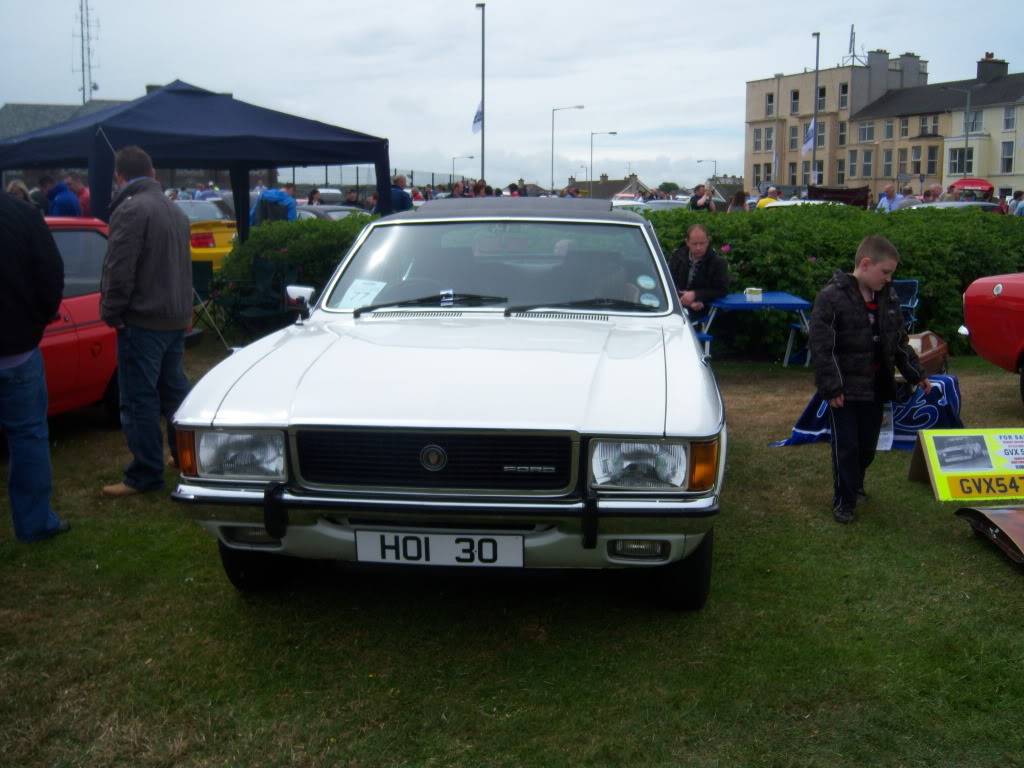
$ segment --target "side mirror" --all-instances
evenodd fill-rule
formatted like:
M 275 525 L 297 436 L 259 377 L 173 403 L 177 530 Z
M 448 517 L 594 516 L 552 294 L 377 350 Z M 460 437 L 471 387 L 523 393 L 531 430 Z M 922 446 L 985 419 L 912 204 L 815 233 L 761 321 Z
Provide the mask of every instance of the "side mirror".
M 310 315 L 310 309 L 315 292 L 315 288 L 311 286 L 296 286 L 292 285 L 286 287 L 287 306 L 289 310 L 294 310 L 298 312 L 299 317 L 299 321 L 307 319 Z

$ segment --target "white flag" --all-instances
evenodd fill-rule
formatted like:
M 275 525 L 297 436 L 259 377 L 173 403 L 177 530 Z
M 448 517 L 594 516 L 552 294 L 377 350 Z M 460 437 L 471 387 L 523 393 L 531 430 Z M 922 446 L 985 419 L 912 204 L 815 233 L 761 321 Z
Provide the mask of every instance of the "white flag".
M 481 102 L 475 115 L 472 126 L 472 132 L 475 134 L 481 131 L 483 124 L 483 103 Z
M 804 137 L 804 142 L 802 148 L 802 155 L 806 155 L 812 152 L 816 138 L 816 127 L 815 120 L 813 117 L 812 120 L 809 124 L 807 131 Z

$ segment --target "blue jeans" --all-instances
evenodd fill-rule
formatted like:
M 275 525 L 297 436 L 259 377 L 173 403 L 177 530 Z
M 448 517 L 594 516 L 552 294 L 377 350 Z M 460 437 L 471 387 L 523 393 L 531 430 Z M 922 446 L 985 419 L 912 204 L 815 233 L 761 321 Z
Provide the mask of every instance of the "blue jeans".
M 48 401 L 42 354 L 37 347 L 29 359 L 14 368 L 0 369 L 0 425 L 6 433 L 9 452 L 8 490 L 16 539 L 26 542 L 31 542 L 49 538 L 56 533 L 61 521 L 51 508 L 52 473 L 48 437 L 47 411 Z
M 167 421 L 167 440 L 173 457 L 177 456 L 174 431 L 171 419 L 190 389 L 183 367 L 184 331 L 158 331 L 126 326 L 118 330 L 118 381 L 120 393 L 120 413 L 123 431 L 133 458 L 124 473 L 124 484 L 141 491 L 160 489 L 164 482 L 164 458 L 160 420 L 162 415 Z

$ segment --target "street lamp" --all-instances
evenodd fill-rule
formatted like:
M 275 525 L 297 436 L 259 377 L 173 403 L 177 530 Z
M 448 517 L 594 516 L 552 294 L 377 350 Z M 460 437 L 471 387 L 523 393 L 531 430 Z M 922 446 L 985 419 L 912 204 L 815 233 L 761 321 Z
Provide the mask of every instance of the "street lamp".
M 481 118 L 481 155 L 480 178 L 485 180 L 485 128 L 486 120 L 485 95 L 485 3 L 479 2 L 474 5 L 481 13 L 481 98 L 480 102 Z
M 971 106 L 971 92 L 985 83 L 977 83 L 966 88 L 962 88 L 953 86 L 941 86 L 942 90 L 957 92 L 966 94 L 966 101 L 964 121 L 964 152 L 962 164 L 963 172 L 963 176 L 967 178 L 967 157 L 969 145 L 969 125 Z
M 558 111 L 573 109 L 584 109 L 584 105 L 576 105 L 572 106 L 568 106 L 552 108 L 551 131 L 551 193 L 554 194 L 554 137 L 555 113 Z
M 455 182 L 455 166 L 456 160 L 463 159 L 475 159 L 473 155 L 466 155 L 464 156 L 456 156 L 452 157 L 452 173 L 451 182 L 453 186 Z
M 617 131 L 604 131 L 600 132 L 590 132 L 590 158 L 589 181 L 589 197 L 593 199 L 593 144 L 595 135 L 617 135 Z
M 711 162 L 713 165 L 713 174 L 712 179 L 718 179 L 717 170 L 717 160 L 713 159 L 699 159 L 696 163 L 701 164 L 707 162 Z

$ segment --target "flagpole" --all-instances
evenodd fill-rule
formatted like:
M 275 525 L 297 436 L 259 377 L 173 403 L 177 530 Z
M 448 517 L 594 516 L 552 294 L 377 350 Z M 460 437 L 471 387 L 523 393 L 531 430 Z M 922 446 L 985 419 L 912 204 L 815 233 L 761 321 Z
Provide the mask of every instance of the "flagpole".
M 814 106 L 812 120 L 812 158 L 810 179 L 814 181 L 816 186 L 820 182 L 817 177 L 816 164 L 816 153 L 818 128 L 817 121 L 818 105 L 819 83 L 819 62 L 820 40 L 820 32 L 814 32 L 812 35 L 816 41 L 815 77 L 814 82 L 814 88 L 812 96 Z
M 485 3 L 481 2 L 475 5 L 481 12 L 481 119 L 480 180 L 485 179 L 485 130 L 486 120 L 485 97 Z

